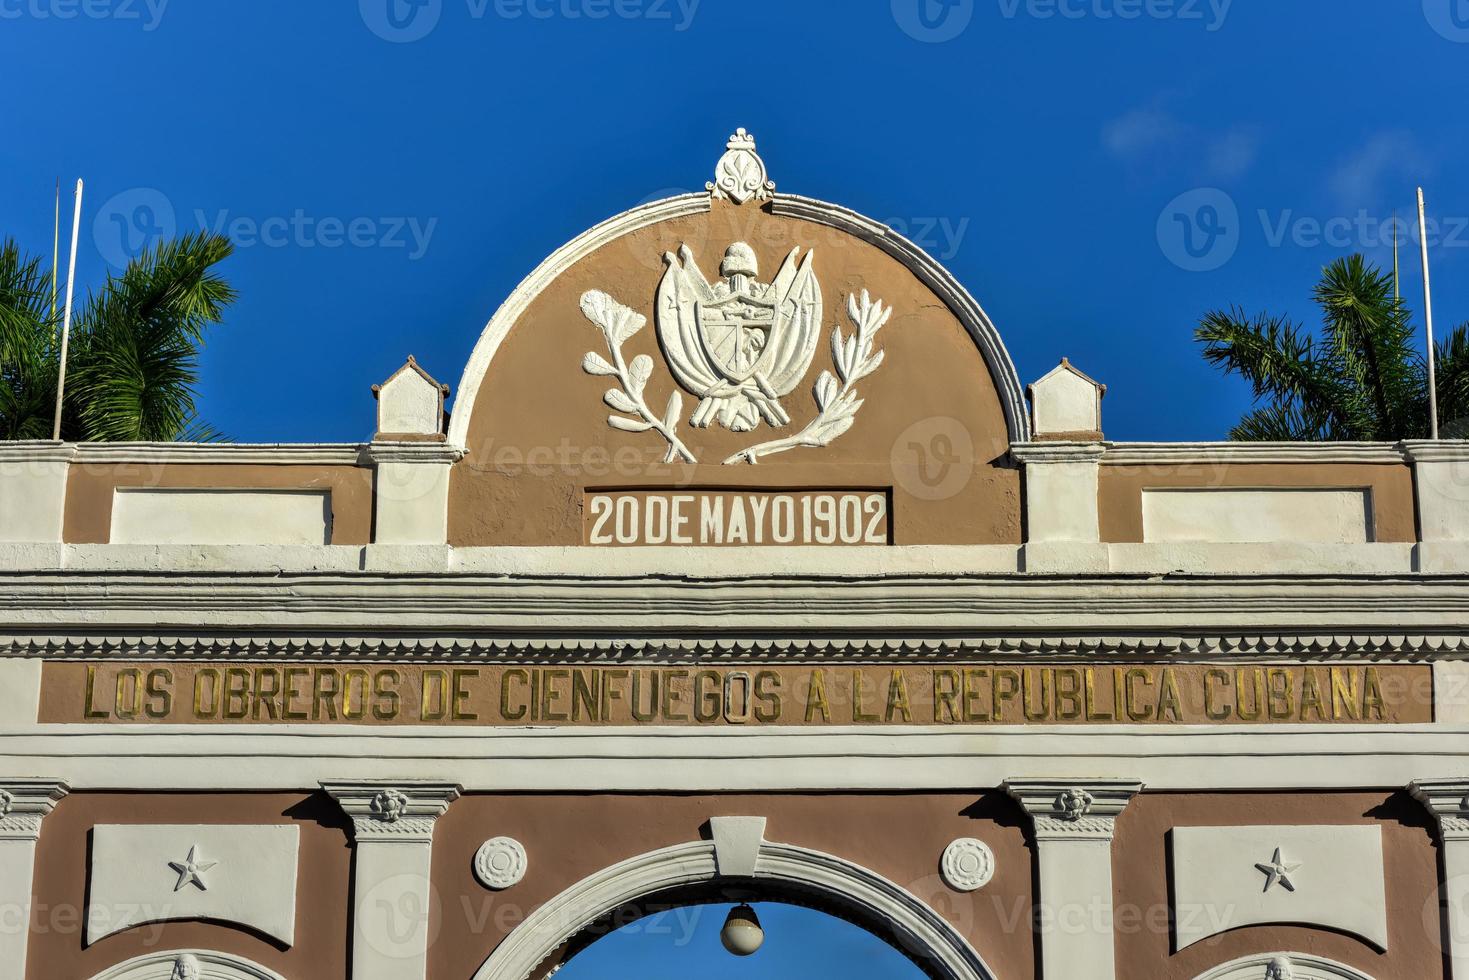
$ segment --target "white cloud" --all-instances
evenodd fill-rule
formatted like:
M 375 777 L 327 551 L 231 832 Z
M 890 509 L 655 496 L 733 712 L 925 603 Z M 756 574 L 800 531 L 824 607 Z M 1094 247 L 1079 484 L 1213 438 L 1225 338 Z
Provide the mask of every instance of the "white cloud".
M 1421 179 L 1429 168 L 1426 154 L 1414 136 L 1404 131 L 1385 131 L 1376 134 L 1339 163 L 1328 179 L 1328 186 L 1345 207 L 1372 207 L 1386 191 L 1385 183 L 1391 178 L 1408 182 Z
M 1134 110 L 1106 124 L 1103 131 L 1103 145 L 1110 153 L 1120 158 L 1131 159 L 1143 156 L 1173 143 L 1183 133 L 1183 127 L 1169 112 L 1157 109 L 1145 108 Z
M 1107 123 L 1102 130 L 1102 146 L 1114 157 L 1131 166 L 1144 166 L 1156 170 L 1189 165 L 1202 160 L 1203 170 L 1199 178 L 1231 180 L 1244 176 L 1254 165 L 1258 157 L 1261 142 L 1258 132 L 1252 127 L 1236 126 L 1220 131 L 1214 131 L 1182 121 L 1169 111 L 1155 107 L 1144 107 L 1133 110 Z
M 1210 141 L 1207 164 L 1211 176 L 1222 180 L 1232 180 L 1244 176 L 1254 165 L 1258 157 L 1261 141 L 1259 135 L 1253 128 L 1237 126 L 1227 130 Z

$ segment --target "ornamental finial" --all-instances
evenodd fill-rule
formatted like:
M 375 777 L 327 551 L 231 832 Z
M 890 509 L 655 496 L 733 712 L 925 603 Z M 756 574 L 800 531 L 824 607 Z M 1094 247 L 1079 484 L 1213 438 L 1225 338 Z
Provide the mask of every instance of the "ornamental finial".
M 769 179 L 765 163 L 757 152 L 755 138 L 743 128 L 739 128 L 728 140 L 726 151 L 716 166 L 715 180 L 705 185 L 714 198 L 730 200 L 737 204 L 743 204 L 752 198 L 763 201 L 769 199 L 775 189 L 775 183 Z

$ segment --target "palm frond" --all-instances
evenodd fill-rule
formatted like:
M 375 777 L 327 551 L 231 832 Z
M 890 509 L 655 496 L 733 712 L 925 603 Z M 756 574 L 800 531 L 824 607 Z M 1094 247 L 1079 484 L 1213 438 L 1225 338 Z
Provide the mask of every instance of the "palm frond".
M 86 439 L 107 441 L 173 441 L 196 425 L 197 356 L 208 327 L 221 321 L 236 292 L 212 269 L 233 251 L 228 238 L 202 233 L 163 243 L 133 261 L 120 276 L 111 276 L 98 294 L 89 298 L 75 330 L 71 373 L 75 381 L 68 394 L 75 393 L 79 423 Z
M 1328 264 L 1314 293 L 1323 314 L 1324 329 L 1321 346 L 1334 363 L 1335 373 L 1350 381 L 1348 388 L 1360 402 L 1355 411 L 1371 422 L 1362 428 L 1361 438 L 1371 439 L 1399 437 L 1406 430 L 1420 373 L 1412 346 L 1412 330 L 1406 308 L 1393 294 L 1392 277 L 1367 264 L 1359 253 Z
M 1299 405 L 1308 416 L 1326 419 L 1335 430 L 1352 431 L 1365 421 L 1311 338 L 1288 320 L 1262 314 L 1252 319 L 1237 308 L 1206 313 L 1194 336 L 1204 347 L 1204 359 L 1230 373 L 1238 373 L 1251 384 L 1256 401 L 1273 400 Z

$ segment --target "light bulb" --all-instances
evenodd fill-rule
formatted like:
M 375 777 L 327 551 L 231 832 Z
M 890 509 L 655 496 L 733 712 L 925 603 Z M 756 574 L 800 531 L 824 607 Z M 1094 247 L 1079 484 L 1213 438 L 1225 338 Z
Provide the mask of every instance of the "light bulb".
M 731 954 L 742 957 L 751 955 L 760 949 L 764 941 L 764 933 L 754 909 L 749 904 L 741 904 L 731 910 L 721 931 L 721 940 L 724 946 Z

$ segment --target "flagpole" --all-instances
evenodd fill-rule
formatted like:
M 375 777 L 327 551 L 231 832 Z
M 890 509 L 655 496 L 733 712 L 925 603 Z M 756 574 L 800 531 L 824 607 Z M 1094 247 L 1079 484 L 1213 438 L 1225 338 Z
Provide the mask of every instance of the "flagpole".
M 70 327 L 72 322 L 75 275 L 84 185 L 79 178 L 76 189 L 69 266 L 60 356 L 60 363 L 53 432 L 53 441 L 60 441 Z
M 1400 285 L 1399 238 L 1399 229 L 1396 210 L 1393 216 L 1393 269 L 1394 291 L 1394 300 L 1398 302 L 1401 298 Z
M 1424 306 L 1427 337 L 1427 356 L 1431 438 L 1435 440 L 1439 439 L 1439 424 L 1436 385 L 1436 352 L 1434 339 L 1428 247 L 1426 229 L 1426 209 L 1423 189 L 1419 186 L 1417 194 L 1424 294 Z
M 55 323 L 57 308 L 57 297 L 59 274 L 60 196 L 60 179 L 58 176 L 55 187 L 55 202 L 53 248 L 53 264 L 51 284 L 51 300 L 50 315 L 51 323 Z

